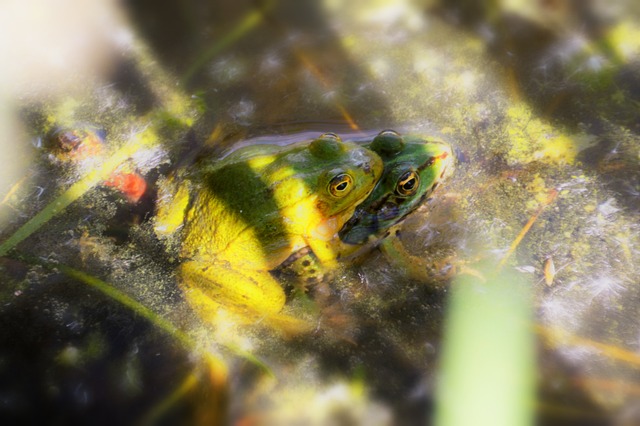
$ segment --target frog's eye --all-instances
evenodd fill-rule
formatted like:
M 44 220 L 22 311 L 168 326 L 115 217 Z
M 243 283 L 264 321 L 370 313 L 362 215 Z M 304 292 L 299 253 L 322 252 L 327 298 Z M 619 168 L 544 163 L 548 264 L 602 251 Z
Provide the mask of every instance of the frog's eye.
M 343 173 L 333 177 L 329 183 L 328 188 L 329 192 L 332 196 L 340 198 L 346 196 L 351 190 L 353 186 L 353 180 L 351 176 L 347 174 Z
M 345 152 L 345 146 L 342 142 L 340 137 L 334 133 L 325 133 L 310 143 L 309 148 L 310 152 L 316 157 L 321 159 L 328 160 L 336 159 Z
M 402 151 L 405 145 L 404 141 L 401 135 L 395 131 L 390 129 L 388 129 L 380 132 L 373 140 L 370 147 L 373 151 L 386 158 L 392 157 Z
M 404 173 L 399 179 L 396 186 L 396 193 L 401 196 L 409 196 L 415 194 L 419 186 L 419 175 L 414 171 L 411 170 Z
M 338 142 L 341 142 L 341 138 L 335 133 L 331 132 L 328 132 L 321 135 L 320 135 L 319 139 L 325 139 L 334 140 Z

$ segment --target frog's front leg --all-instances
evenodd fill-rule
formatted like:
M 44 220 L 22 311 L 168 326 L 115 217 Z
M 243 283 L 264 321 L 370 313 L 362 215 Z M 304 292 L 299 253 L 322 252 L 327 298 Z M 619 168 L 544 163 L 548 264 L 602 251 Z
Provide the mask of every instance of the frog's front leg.
M 294 288 L 302 293 L 306 293 L 310 285 L 330 279 L 334 270 L 323 265 L 319 261 L 316 255 L 307 247 L 306 247 L 289 256 L 289 258 L 274 270 L 276 277 L 290 281 Z
M 382 240 L 379 245 L 380 250 L 396 269 L 403 271 L 403 273 L 412 278 L 420 281 L 447 280 L 457 272 L 457 261 L 454 256 L 448 256 L 435 261 L 426 259 L 409 252 L 400 238 L 400 225 L 391 229 L 389 236 Z
M 243 270 L 238 272 L 226 263 L 187 261 L 180 266 L 179 274 L 181 286 L 188 302 L 201 318 L 210 323 L 216 324 L 220 319 L 222 310 L 232 315 L 237 322 L 242 323 L 263 322 L 287 333 L 299 333 L 308 331 L 312 328 L 310 324 L 302 320 L 280 313 L 285 303 L 285 295 L 280 285 L 268 271 Z

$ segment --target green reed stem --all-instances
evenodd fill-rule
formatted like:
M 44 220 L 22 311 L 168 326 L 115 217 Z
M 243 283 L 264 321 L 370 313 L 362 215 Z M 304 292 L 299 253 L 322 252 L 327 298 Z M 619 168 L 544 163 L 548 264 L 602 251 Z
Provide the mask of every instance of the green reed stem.
M 70 187 L 21 227 L 0 245 L 0 256 L 4 256 L 18 244 L 27 238 L 54 217 L 63 211 L 71 204 L 95 186 L 106 179 L 119 166 L 144 145 L 141 139 L 136 138 L 115 152 L 99 166 L 88 173 Z

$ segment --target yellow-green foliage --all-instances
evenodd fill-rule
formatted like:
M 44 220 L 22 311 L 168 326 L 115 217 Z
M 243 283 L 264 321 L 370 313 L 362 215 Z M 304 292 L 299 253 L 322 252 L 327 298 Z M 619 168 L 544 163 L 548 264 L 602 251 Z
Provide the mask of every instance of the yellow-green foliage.
M 605 41 L 619 59 L 627 62 L 636 58 L 640 55 L 640 28 L 636 27 L 629 21 L 621 21 L 610 30 L 605 37 Z
M 574 164 L 577 153 L 594 144 L 595 137 L 584 134 L 568 134 L 552 126 L 536 116 L 527 105 L 520 103 L 507 108 L 507 132 L 510 149 L 507 153 L 507 159 L 510 164 L 525 164 L 537 160 L 559 164 Z

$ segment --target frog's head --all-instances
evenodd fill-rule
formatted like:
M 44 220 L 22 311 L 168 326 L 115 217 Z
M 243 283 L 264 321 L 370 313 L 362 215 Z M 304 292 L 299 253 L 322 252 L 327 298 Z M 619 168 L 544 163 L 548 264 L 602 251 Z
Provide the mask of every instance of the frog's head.
M 342 241 L 351 244 L 360 244 L 366 241 L 368 237 L 374 235 L 378 236 L 400 221 L 421 205 L 446 178 L 452 174 L 455 160 L 451 147 L 444 142 L 431 138 L 416 136 L 402 136 L 391 130 L 385 130 L 378 134 L 368 148 L 380 155 L 384 163 L 383 174 L 370 196 L 358 206 L 351 218 L 340 231 L 339 235 Z
M 330 217 L 352 209 L 369 195 L 382 175 L 383 165 L 379 155 L 366 148 L 351 142 L 344 142 L 335 133 L 325 133 L 309 144 L 310 160 L 313 164 L 313 172 L 317 178 L 315 186 L 317 198 L 316 207 L 323 216 Z
M 269 183 L 272 195 L 280 207 L 279 210 L 289 223 L 301 226 L 301 232 L 322 240 L 330 240 L 352 215 L 355 207 L 369 195 L 382 174 L 383 164 L 378 154 L 352 142 L 344 142 L 334 133 L 327 133 L 310 142 L 301 143 L 297 148 L 288 148 L 276 163 L 271 164 L 264 178 Z

